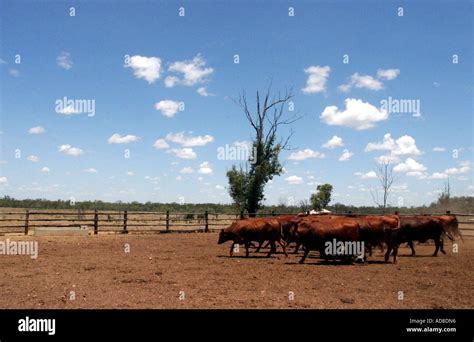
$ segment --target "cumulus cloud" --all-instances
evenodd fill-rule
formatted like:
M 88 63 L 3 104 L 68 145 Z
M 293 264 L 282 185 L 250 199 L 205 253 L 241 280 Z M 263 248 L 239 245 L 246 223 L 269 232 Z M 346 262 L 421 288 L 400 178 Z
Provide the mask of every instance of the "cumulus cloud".
M 377 72 L 377 76 L 379 79 L 392 80 L 396 78 L 397 78 L 400 73 L 400 70 L 398 69 L 378 69 Z
M 362 179 L 372 179 L 377 178 L 377 176 L 376 172 L 372 171 L 370 171 L 366 173 L 358 172 L 357 172 L 354 174 Z
M 74 156 L 78 156 L 82 154 L 83 154 L 83 150 L 79 148 L 75 147 L 70 146 L 72 145 L 66 144 L 64 144 L 59 146 L 58 151 L 66 155 Z
M 28 130 L 28 133 L 33 134 L 41 134 L 45 132 L 45 131 L 44 127 L 40 126 L 35 126 L 37 127 L 33 127 Z
M 8 185 L 8 181 L 7 177 L 3 176 L 1 176 L 0 179 L 0 186 L 6 186 Z
M 446 148 L 444 147 L 434 147 L 432 151 L 435 152 L 445 152 L 446 150 Z
M 185 147 L 189 147 L 204 146 L 214 141 L 214 137 L 210 135 L 198 136 L 186 136 L 184 132 L 180 132 L 178 133 L 170 133 L 166 135 L 165 139 L 168 141 L 179 144 Z
M 180 102 L 175 101 L 171 100 L 163 100 L 154 104 L 155 109 L 161 111 L 164 116 L 171 118 L 180 110 Z
M 347 161 L 351 159 L 351 157 L 355 154 L 351 152 L 350 152 L 347 150 L 345 150 L 341 156 L 340 156 L 338 160 L 341 161 Z
M 28 160 L 32 162 L 39 162 L 39 160 L 40 160 L 38 156 L 34 155 L 30 155 L 27 157 L 27 161 Z
M 211 175 L 213 172 L 212 168 L 209 162 L 205 161 L 206 162 L 201 163 L 198 170 L 198 173 L 205 175 Z
M 323 158 L 326 156 L 318 151 L 314 151 L 310 149 L 305 149 L 303 150 L 291 153 L 288 159 L 291 160 L 299 161 L 311 158 Z
M 197 154 L 194 152 L 192 148 L 183 148 L 181 149 L 174 149 L 168 150 L 172 153 L 177 157 L 183 159 L 195 159 L 197 158 Z
M 153 83 L 160 78 L 161 68 L 161 59 L 157 57 L 147 57 L 136 55 L 130 57 L 128 63 L 124 64 L 124 67 L 133 69 L 134 74 L 136 78 L 141 78 L 146 80 L 149 84 Z
M 153 145 L 154 148 L 159 150 L 164 149 L 166 149 L 170 147 L 168 143 L 163 139 L 157 139 Z
M 175 76 L 168 76 L 165 80 L 165 87 L 174 87 L 175 85 L 179 85 L 192 86 L 199 83 L 203 83 L 209 75 L 211 75 L 214 71 L 214 69 L 210 67 L 206 68 L 206 62 L 202 56 L 199 54 L 191 60 L 178 61 L 171 64 L 168 69 L 169 71 L 182 74 L 182 79 Z
M 40 171 L 40 172 L 45 173 L 49 173 L 50 171 L 50 169 L 49 168 L 45 166 L 46 167 L 41 168 Z
M 356 73 L 351 76 L 349 83 L 339 86 L 338 89 L 343 92 L 349 92 L 353 87 L 358 88 L 363 88 L 377 91 L 383 89 L 383 83 L 369 75 L 361 75 Z
M 290 176 L 285 179 L 289 184 L 294 185 L 302 184 L 303 182 L 303 178 L 298 176 L 292 175 L 294 176 Z
M 335 135 L 324 144 L 322 145 L 324 148 L 333 149 L 337 147 L 341 147 L 344 146 L 342 139 L 342 138 L 339 137 Z
M 306 87 L 302 89 L 303 93 L 308 94 L 318 93 L 326 91 L 326 85 L 329 74 L 331 70 L 329 66 L 322 67 L 318 65 L 316 66 L 311 66 L 303 70 L 309 75 L 307 80 Z
M 383 138 L 383 142 L 368 143 L 365 149 L 366 152 L 374 151 L 379 150 L 387 150 L 391 152 L 391 155 L 397 156 L 406 155 L 422 155 L 421 151 L 417 148 L 415 139 L 408 135 L 404 135 L 396 140 L 392 138 L 390 133 L 386 133 Z
M 388 111 L 380 109 L 368 103 L 358 99 L 347 98 L 345 101 L 345 105 L 346 109 L 342 111 L 339 110 L 337 106 L 329 106 L 325 108 L 320 117 L 322 121 L 329 125 L 346 126 L 360 130 L 368 129 L 374 127 L 377 122 L 383 121 L 388 119 L 389 115 Z
M 189 174 L 194 173 L 194 170 L 190 167 L 186 167 L 182 168 L 179 172 L 183 174 Z
M 129 135 L 121 136 L 122 135 L 115 133 L 117 134 L 113 134 L 108 140 L 108 143 L 111 144 L 126 144 L 137 141 L 140 139 L 138 136 L 133 135 Z
M 83 170 L 85 171 L 83 172 L 88 173 L 92 173 L 94 174 L 98 172 L 95 168 L 88 168 Z
M 56 61 L 57 65 L 66 70 L 68 70 L 72 68 L 73 64 L 70 53 L 66 52 L 61 52 L 59 56 L 57 56 Z
M 412 158 L 408 158 L 403 162 L 398 164 L 393 168 L 394 172 L 401 172 L 406 173 L 409 175 L 416 176 L 423 172 L 427 170 L 427 169 L 423 164 L 419 163 Z

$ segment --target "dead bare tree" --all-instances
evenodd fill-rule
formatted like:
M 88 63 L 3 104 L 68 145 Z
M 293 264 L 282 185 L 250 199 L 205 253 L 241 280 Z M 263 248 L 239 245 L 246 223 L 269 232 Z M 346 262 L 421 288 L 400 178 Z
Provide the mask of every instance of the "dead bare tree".
M 390 160 L 386 160 L 378 164 L 376 173 L 381 187 L 383 198 L 382 196 L 382 201 L 379 200 L 378 191 L 376 188 L 375 191 L 371 191 L 372 198 L 375 204 L 383 209 L 384 213 L 387 206 L 388 200 L 391 189 L 395 179 L 393 171 L 394 167 Z

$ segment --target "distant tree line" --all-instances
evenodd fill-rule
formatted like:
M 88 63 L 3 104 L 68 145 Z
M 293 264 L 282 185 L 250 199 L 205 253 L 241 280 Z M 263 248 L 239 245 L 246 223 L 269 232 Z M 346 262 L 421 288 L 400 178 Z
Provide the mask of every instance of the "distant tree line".
M 8 196 L 4 196 L 0 201 L 0 207 L 7 208 L 50 209 L 103 210 L 120 211 L 126 210 L 133 211 L 164 212 L 168 210 L 172 213 L 202 213 L 207 210 L 211 214 L 215 213 L 220 214 L 236 214 L 240 212 L 237 206 L 230 204 L 200 203 L 200 204 L 159 203 L 149 202 L 144 203 L 136 202 L 122 202 L 86 201 L 76 202 L 73 206 L 70 201 L 61 200 L 29 199 L 18 200 Z M 414 213 L 426 213 L 445 212 L 447 209 L 454 213 L 474 213 L 474 197 L 470 196 L 463 197 L 451 197 L 447 208 L 445 199 L 441 198 L 427 206 L 409 207 L 389 207 L 385 212 L 393 212 L 397 211 L 404 214 Z M 302 201 L 299 205 L 286 205 L 283 203 L 276 205 L 271 205 L 263 206 L 259 211 L 259 215 L 271 215 L 272 213 L 294 213 L 305 212 L 310 209 L 307 202 Z M 337 203 L 323 207 L 335 213 L 359 213 L 374 214 L 383 213 L 385 208 L 370 206 L 351 206 Z

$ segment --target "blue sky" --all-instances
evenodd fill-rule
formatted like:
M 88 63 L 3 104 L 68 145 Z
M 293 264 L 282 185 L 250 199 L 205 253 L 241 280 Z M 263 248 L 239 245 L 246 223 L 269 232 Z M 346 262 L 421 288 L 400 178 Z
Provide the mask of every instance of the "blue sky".
M 273 92 L 293 88 L 294 109 L 305 116 L 291 126 L 294 133 L 289 150 L 280 155 L 286 172 L 266 186 L 266 203 L 295 203 L 308 198 L 320 182 L 334 185 L 334 202 L 373 205 L 372 194 L 379 187 L 374 175 L 379 157 L 392 161 L 397 175 L 390 203 L 409 205 L 427 204 L 434 200 L 448 177 L 454 195 L 473 195 L 473 69 L 472 2 L 339 2 L 173 1 L 121 2 L 1 1 L 1 24 L 0 76 L 1 118 L 0 192 L 18 198 L 34 198 L 117 201 L 204 202 L 228 203 L 226 171 L 240 160 L 219 160 L 217 150 L 221 147 L 243 146 L 253 135 L 240 109 L 233 101 L 244 89 L 253 106 L 256 90 L 265 90 L 271 79 Z M 61 111 L 56 108 L 56 101 L 65 99 L 95 101 L 95 115 L 66 104 Z M 414 107 L 403 110 L 383 107 L 383 101 L 391 98 L 395 102 L 404 100 Z M 284 137 L 290 133 L 286 128 L 279 133 Z M 294 7 L 294 16 L 289 16 L 289 7 Z M 71 16 L 70 7 L 74 7 L 76 16 Z M 411 111 L 419 105 L 419 114 Z M 179 16 L 181 5 L 186 13 Z

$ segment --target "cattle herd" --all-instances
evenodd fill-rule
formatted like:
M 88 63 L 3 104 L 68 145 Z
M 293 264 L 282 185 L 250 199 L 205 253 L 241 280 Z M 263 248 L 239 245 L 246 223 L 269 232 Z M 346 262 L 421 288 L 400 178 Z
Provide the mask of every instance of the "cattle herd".
M 383 251 L 386 247 L 385 258 L 386 263 L 392 253 L 395 264 L 399 245 L 406 242 L 415 256 L 414 241 L 424 243 L 429 240 L 434 240 L 435 246 L 434 257 L 441 251 L 444 255 L 443 241 L 446 236 L 452 241 L 457 237 L 462 237 L 458 227 L 458 221 L 454 215 L 414 215 L 410 216 L 388 215 L 337 215 L 333 214 L 305 215 L 294 215 L 276 216 L 257 218 L 242 219 L 235 222 L 220 232 L 218 243 L 221 244 L 227 241 L 232 241 L 229 256 L 233 256 L 236 245 L 244 245 L 248 258 L 250 247 L 256 247 L 256 253 L 262 248 L 263 243 L 268 242 L 266 247 L 270 246 L 267 257 L 276 252 L 277 242 L 281 247 L 286 256 L 289 243 L 296 243 L 294 253 L 298 253 L 300 246 L 304 247 L 300 263 L 304 262 L 310 251 L 317 251 L 322 259 L 358 260 L 365 262 L 368 256 L 372 256 L 373 248 L 380 247 Z M 255 241 L 259 246 L 253 245 Z

